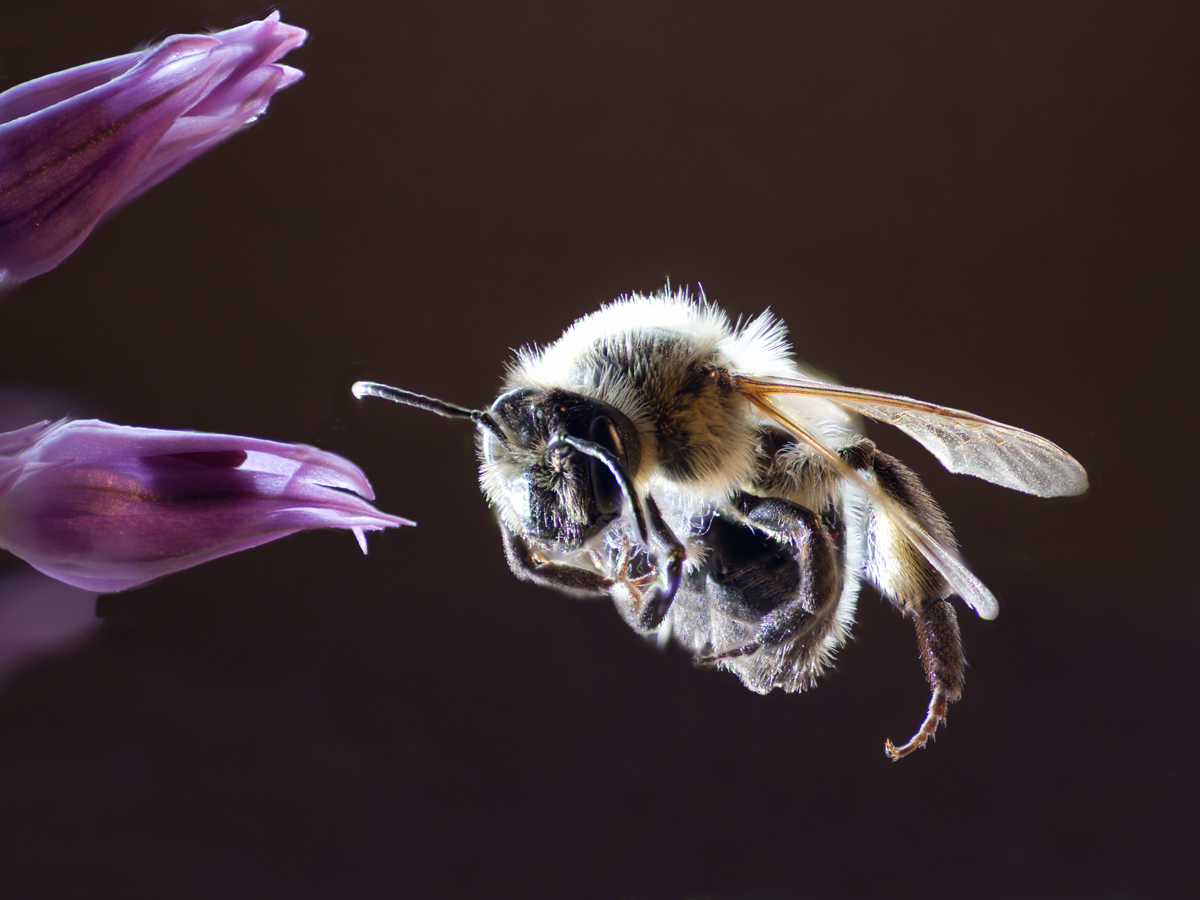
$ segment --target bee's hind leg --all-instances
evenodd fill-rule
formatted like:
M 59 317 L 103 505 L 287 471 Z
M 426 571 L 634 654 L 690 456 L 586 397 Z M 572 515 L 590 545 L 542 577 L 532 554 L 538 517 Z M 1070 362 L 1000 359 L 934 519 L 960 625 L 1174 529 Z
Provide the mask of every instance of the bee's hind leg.
M 948 705 L 960 699 L 963 693 L 965 662 L 956 614 L 950 601 L 955 598 L 949 585 L 918 549 L 887 524 L 887 512 L 868 501 L 866 531 L 859 535 L 867 578 L 908 618 L 913 620 L 917 633 L 920 657 L 932 694 L 925 720 L 910 740 L 898 747 L 887 741 L 884 748 L 890 759 L 897 760 L 924 746 L 945 719 Z M 844 452 L 848 462 L 873 481 L 878 490 L 904 508 L 928 535 L 951 550 L 955 546 L 948 520 L 915 474 L 896 459 L 876 450 L 872 443 L 863 439 Z
M 893 760 L 898 760 L 925 745 L 945 718 L 948 705 L 961 698 L 964 682 L 965 662 L 960 633 L 954 609 L 948 598 L 928 601 L 912 615 L 917 632 L 921 661 L 932 691 L 932 696 L 925 720 L 911 739 L 900 747 L 895 747 L 889 739 L 885 745 L 886 754 Z

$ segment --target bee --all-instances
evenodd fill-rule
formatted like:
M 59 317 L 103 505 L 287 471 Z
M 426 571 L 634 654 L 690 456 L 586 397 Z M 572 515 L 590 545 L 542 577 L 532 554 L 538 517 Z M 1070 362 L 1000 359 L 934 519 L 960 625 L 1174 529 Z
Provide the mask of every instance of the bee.
M 473 410 L 375 382 L 356 382 L 354 395 L 381 397 L 476 424 L 481 489 L 496 514 L 508 563 L 517 577 L 577 595 L 609 597 L 636 632 L 681 643 L 701 664 L 732 671 L 754 692 L 799 691 L 812 687 L 850 635 L 860 583 L 865 579 L 914 623 L 931 698 L 924 720 L 910 740 L 884 749 L 896 761 L 928 743 L 963 689 L 965 662 L 953 597 L 988 619 L 996 617 L 998 602 L 960 559 L 948 520 L 915 474 L 863 436 L 862 417 L 889 423 L 919 441 L 949 470 L 1042 497 L 1077 495 L 1087 490 L 1087 473 L 1069 454 L 1042 437 L 976 415 L 908 398 L 838 385 L 792 358 L 784 324 L 768 312 L 737 324 L 703 298 L 668 289 L 655 295 L 627 295 L 576 321 L 554 344 L 518 350 L 498 398 L 486 409 Z

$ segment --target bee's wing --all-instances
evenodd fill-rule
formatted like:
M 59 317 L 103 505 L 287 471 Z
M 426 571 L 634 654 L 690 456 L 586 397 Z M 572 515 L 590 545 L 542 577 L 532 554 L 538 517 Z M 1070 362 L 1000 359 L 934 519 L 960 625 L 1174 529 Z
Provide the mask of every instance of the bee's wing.
M 1072 496 L 1086 492 L 1088 485 L 1086 472 L 1078 462 L 1055 444 L 1035 434 L 966 412 L 900 396 L 818 382 L 767 377 L 735 376 L 735 383 L 744 394 L 761 399 L 774 394 L 800 395 L 821 398 L 863 415 L 895 426 L 922 444 L 951 472 L 973 475 L 995 484 L 1041 497 Z
M 835 452 L 769 399 L 753 391 L 747 391 L 746 395 L 752 404 L 806 444 L 842 477 L 865 492 L 879 511 L 906 536 L 936 570 L 943 576 L 953 592 L 985 619 L 994 619 L 998 613 L 998 604 L 994 596 L 965 565 L 952 548 L 944 546 L 929 534 L 904 507 L 880 490 L 849 465 Z

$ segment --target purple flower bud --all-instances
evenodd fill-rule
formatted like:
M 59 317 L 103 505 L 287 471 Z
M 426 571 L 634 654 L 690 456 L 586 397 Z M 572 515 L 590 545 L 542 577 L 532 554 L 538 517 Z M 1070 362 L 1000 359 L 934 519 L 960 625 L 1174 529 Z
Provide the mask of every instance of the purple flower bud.
M 151 48 L 39 78 L 0 94 L 0 286 L 24 280 L 54 268 L 78 247 L 101 218 L 149 188 L 262 114 L 273 93 L 299 80 L 301 71 L 274 62 L 307 38 L 305 30 L 281 23 L 277 12 L 268 18 L 212 35 L 176 35 Z
M 96 592 L 117 591 L 303 530 L 326 527 L 352 529 L 365 553 L 365 532 L 413 523 L 381 512 L 366 501 L 375 497 L 362 471 L 345 459 L 306 445 L 278 443 L 236 436 L 126 427 L 92 419 L 33 425 L 0 435 L 0 545 L 47 575 L 74 586 Z

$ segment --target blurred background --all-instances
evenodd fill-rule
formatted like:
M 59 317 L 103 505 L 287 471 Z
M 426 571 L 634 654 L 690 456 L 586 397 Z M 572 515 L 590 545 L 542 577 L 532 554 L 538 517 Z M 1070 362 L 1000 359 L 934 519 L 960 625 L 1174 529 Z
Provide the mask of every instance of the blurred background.
M 894 897 L 1187 897 L 1199 884 L 1197 654 L 1200 649 L 1200 491 L 1193 461 L 1198 228 L 1197 158 L 1200 13 L 1192 3 L 768 3 L 294 2 L 282 14 L 312 37 L 284 61 L 307 72 L 257 124 L 122 210 L 60 268 L 3 297 L 0 385 L 62 392 L 71 411 L 127 424 L 227 432 L 317 444 L 363 465 L 384 508 L 420 525 L 371 538 L 368 558 L 342 533 L 303 534 L 100 601 L 107 622 L 85 647 L 19 672 L 0 695 L 0 889 L 6 897 L 492 896 L 762 898 Z M 1093 490 L 1081 499 L 1042 501 L 947 473 L 913 441 L 875 426 L 870 435 L 920 473 L 955 525 L 967 561 L 1003 604 L 994 623 L 960 613 L 970 666 L 965 696 L 932 746 L 895 765 L 882 742 L 911 735 L 928 701 L 911 626 L 869 590 L 838 666 L 812 693 L 762 696 L 637 639 L 607 603 L 569 600 L 512 578 L 478 487 L 470 428 L 350 394 L 355 378 L 374 378 L 473 406 L 491 402 L 512 347 L 554 340 L 571 321 L 626 291 L 654 292 L 667 282 L 702 290 L 736 317 L 771 308 L 788 323 L 798 356 L 851 384 L 965 408 L 1049 436 L 1089 468 Z M 249 0 L 114 0 L 99 8 L 46 0 L 6 10 L 0 41 L 0 88 L 177 33 L 227 28 L 272 9 Z

